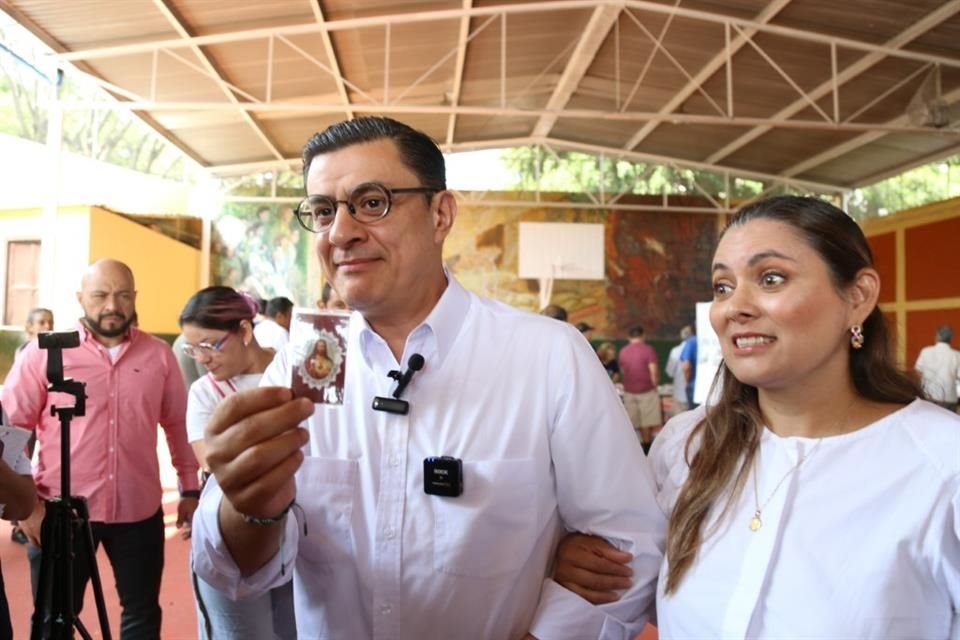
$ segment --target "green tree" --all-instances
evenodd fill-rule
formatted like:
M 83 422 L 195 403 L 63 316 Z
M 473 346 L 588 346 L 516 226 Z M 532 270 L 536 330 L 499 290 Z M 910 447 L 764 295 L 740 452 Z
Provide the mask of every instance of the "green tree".
M 184 154 L 135 115 L 124 111 L 101 111 L 89 109 L 64 112 L 62 128 L 62 139 L 64 150 L 138 171 L 170 178 L 185 178 Z M 0 39 L 5 45 L 0 51 L 0 132 L 41 143 L 46 141 L 49 114 L 48 107 L 57 89 L 54 73 L 41 68 L 45 55 L 49 53 L 37 40 L 15 23 L 1 22 Z M 66 75 L 59 89 L 61 99 L 73 101 L 102 101 L 106 95 L 98 88 Z
M 515 189 L 526 191 L 554 191 L 571 193 L 578 200 L 587 200 L 587 193 L 669 195 L 708 195 L 718 199 L 724 198 L 729 187 L 731 198 L 740 199 L 753 197 L 764 191 L 768 185 L 760 181 L 731 177 L 729 182 L 719 173 L 651 163 L 637 162 L 621 158 L 603 157 L 572 151 L 555 151 L 537 146 L 508 149 L 503 152 L 502 159 L 506 167 L 516 175 Z

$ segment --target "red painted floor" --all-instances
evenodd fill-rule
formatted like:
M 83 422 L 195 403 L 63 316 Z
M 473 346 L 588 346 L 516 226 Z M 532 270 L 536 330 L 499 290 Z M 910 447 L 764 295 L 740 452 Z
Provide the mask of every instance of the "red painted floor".
M 161 604 L 163 612 L 162 637 L 174 640 L 191 640 L 196 638 L 196 619 L 189 572 L 189 541 L 182 540 L 175 528 L 175 516 L 176 502 L 172 501 L 164 505 L 168 515 L 167 540 L 165 548 L 165 567 L 161 590 Z M 10 539 L 10 524 L 4 521 L 0 526 L 0 556 L 15 638 L 30 638 L 30 620 L 33 610 L 28 563 L 24 546 L 14 543 Z M 119 640 L 119 626 L 120 608 L 109 562 L 101 548 L 98 554 L 98 562 L 110 624 L 112 637 Z M 92 589 L 88 586 L 84 605 L 80 619 L 94 638 L 102 638 L 97 618 Z M 175 499 L 175 494 L 167 494 Z

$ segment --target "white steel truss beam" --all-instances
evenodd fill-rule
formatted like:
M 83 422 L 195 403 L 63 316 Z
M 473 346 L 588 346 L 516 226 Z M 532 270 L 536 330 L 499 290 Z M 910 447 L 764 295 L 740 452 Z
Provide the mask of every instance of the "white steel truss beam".
M 697 74 L 660 109 L 660 113 L 671 113 L 675 111 L 695 92 L 725 64 L 730 71 L 732 56 L 746 44 L 746 36 L 755 33 L 755 28 L 749 27 L 746 31 L 729 41 L 728 45 L 705 65 Z M 755 20 L 766 25 L 771 20 L 785 7 L 793 0 L 774 0 L 762 10 Z M 642 127 L 623 147 L 629 150 L 635 148 L 656 129 L 657 123 L 649 122 Z M 728 82 L 728 116 L 732 116 L 732 83 Z
M 211 60 L 198 44 L 190 44 L 189 48 L 207 70 L 227 99 L 232 103 L 237 105 L 241 103 Z M 243 118 L 272 155 L 279 159 L 283 157 L 276 145 L 269 137 L 265 131 L 248 110 L 242 110 Z M 155 5 L 169 23 L 183 38 L 188 40 L 192 39 L 192 35 L 181 21 L 179 17 L 167 3 L 168 0 L 154 0 Z
M 841 144 L 831 148 L 786 169 L 782 172 L 784 176 L 791 177 L 804 173 L 815 167 L 819 166 L 854 150 L 869 144 L 884 136 L 883 131 L 865 133 Z M 960 88 L 942 96 L 946 101 L 952 102 L 960 99 Z M 894 125 L 905 123 L 909 120 L 906 115 L 902 115 L 886 123 Z M 921 162 L 912 160 L 908 166 L 920 166 Z M 870 183 L 862 180 L 862 185 Z M 877 178 L 882 180 L 882 176 Z
M 615 157 L 642 162 L 650 162 L 723 174 L 728 174 L 760 181 L 778 183 L 804 190 L 825 193 L 840 193 L 846 190 L 845 186 L 814 181 L 794 179 L 780 175 L 745 170 L 735 167 L 684 160 L 660 155 L 615 149 L 588 144 L 556 139 L 549 139 L 540 142 L 556 149 L 579 151 L 598 155 L 605 154 Z
M 854 188 L 868 186 L 875 183 L 904 173 L 913 168 L 920 167 L 960 154 L 960 145 L 955 145 L 946 148 L 920 158 L 914 159 L 897 167 L 878 173 L 860 179 Z
M 885 43 L 885 48 L 896 48 L 901 47 L 953 16 L 960 10 L 960 0 L 951 0 L 915 23 L 906 28 L 896 36 Z M 878 52 L 869 53 L 806 94 L 809 99 L 818 100 L 838 89 L 839 85 L 847 82 L 858 76 L 882 60 L 884 56 Z M 757 127 L 732 141 L 707 158 L 707 162 L 719 162 L 747 144 L 770 130 L 770 127 Z M 788 119 L 808 106 L 807 99 L 798 99 L 772 116 L 777 119 Z
M 350 99 L 346 89 L 343 77 L 329 31 L 325 30 L 320 32 L 321 39 L 330 67 L 330 72 L 335 82 L 338 94 L 345 107 L 345 112 L 347 119 L 352 119 L 354 114 L 350 107 Z M 320 0 L 308 0 L 317 23 L 321 25 L 325 24 L 326 20 L 320 5 Z
M 579 85 L 619 16 L 620 7 L 605 5 L 595 8 L 584 31 L 565 68 L 546 106 L 547 112 L 562 111 Z M 556 123 L 557 117 L 548 113 L 540 116 L 532 131 L 532 137 L 546 137 Z
M 622 122 L 669 122 L 673 124 L 722 125 L 747 127 L 764 126 L 806 130 L 823 130 L 845 132 L 909 133 L 946 136 L 960 136 L 960 129 L 934 129 L 902 123 L 837 123 L 820 120 L 782 119 L 686 114 L 664 114 L 656 112 L 626 112 L 589 109 L 568 109 L 556 110 L 437 104 L 412 104 L 352 103 L 355 112 L 406 115 L 448 115 L 494 117 L 499 116 L 537 118 L 544 116 Z M 88 110 L 139 111 L 222 111 L 226 109 L 268 114 L 322 114 L 341 113 L 344 105 L 301 102 L 240 102 L 228 105 L 218 102 L 155 102 L 144 100 L 119 102 L 63 101 L 64 108 L 80 111 Z
M 451 90 L 451 104 L 455 106 L 459 105 L 466 59 L 470 20 L 470 16 L 461 16 L 459 21 L 457 55 L 453 79 L 453 86 Z M 451 114 L 448 118 L 445 140 L 448 145 L 453 142 L 456 126 L 457 114 Z M 466 11 L 472 8 L 473 0 L 462 0 L 462 9 Z
M 374 16 L 328 21 L 322 24 L 312 23 L 253 29 L 176 39 L 168 39 L 89 49 L 60 54 L 55 58 L 68 61 L 120 56 L 131 53 L 142 53 L 160 49 L 191 47 L 267 38 L 273 35 L 302 35 L 327 31 L 346 30 L 388 25 L 450 20 L 467 17 L 590 9 L 604 6 L 635 9 L 654 13 L 679 16 L 722 26 L 732 24 L 747 29 L 856 50 L 883 54 L 894 57 L 934 63 L 953 68 L 960 68 L 960 60 L 946 56 L 922 53 L 840 37 L 827 35 L 814 31 L 782 26 L 700 10 L 688 9 L 678 6 L 661 4 L 647 0 L 544 0 L 539 2 L 523 2 L 511 4 Z
M 674 158 L 619 149 L 553 139 L 516 138 L 507 140 L 495 140 L 484 143 L 448 145 L 441 146 L 445 152 L 455 152 L 494 148 L 531 146 L 540 148 L 552 154 L 559 150 L 577 151 L 602 157 L 669 166 L 677 168 L 709 171 L 723 176 L 728 180 L 735 177 L 759 181 L 806 191 L 828 194 L 836 194 L 845 192 L 845 186 L 789 178 L 760 172 L 746 171 L 733 167 L 685 161 Z M 292 157 L 281 160 L 275 160 L 208 167 L 210 174 L 224 176 L 291 169 L 300 164 L 301 158 Z M 723 208 L 729 208 L 729 188 L 723 204 Z M 613 196 L 608 202 L 615 202 L 619 196 Z
M 725 207 L 695 206 L 688 206 L 664 204 L 635 204 L 558 201 L 541 200 L 525 198 L 513 199 L 483 198 L 483 193 L 478 197 L 473 197 L 474 192 L 464 192 L 457 190 L 451 190 L 459 197 L 461 209 L 473 207 L 522 208 L 605 210 L 615 209 L 621 211 L 680 213 L 692 213 L 714 215 L 721 213 L 730 213 L 733 209 Z M 220 198 L 224 203 L 265 204 L 297 204 L 301 198 L 282 196 L 233 196 L 225 195 Z

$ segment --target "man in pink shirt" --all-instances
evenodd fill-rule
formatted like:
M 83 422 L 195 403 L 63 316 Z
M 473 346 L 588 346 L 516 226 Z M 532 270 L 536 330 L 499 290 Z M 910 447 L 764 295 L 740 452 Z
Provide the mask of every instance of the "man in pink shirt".
M 103 544 L 113 568 L 122 609 L 121 639 L 160 638 L 161 615 L 159 592 L 163 566 L 164 532 L 157 444 L 157 424 L 163 427 L 179 481 L 181 497 L 178 507 L 177 527 L 188 524 L 198 503 L 198 466 L 187 439 L 185 424 L 186 394 L 174 355 L 166 343 L 131 326 L 135 315 L 134 277 L 128 266 L 110 258 L 94 262 L 84 273 L 78 299 L 85 315 L 78 324 L 81 346 L 62 351 L 64 376 L 86 384 L 86 415 L 71 420 L 71 494 L 86 497 L 95 544 Z M 50 405 L 71 406 L 72 398 L 62 393 L 47 394 L 46 353 L 34 341 L 19 355 L 4 385 L 1 402 L 12 424 L 36 430 L 40 458 L 33 471 L 39 499 L 30 517 L 20 525 L 28 537 L 33 587 L 36 596 L 40 559 L 40 527 L 45 511 L 45 500 L 60 494 L 60 420 L 50 413 Z M 90 569 L 76 565 L 76 609 L 80 608 Z
M 649 450 L 652 441 L 654 429 L 662 425 L 662 416 L 657 388 L 659 381 L 659 370 L 656 352 L 645 340 L 643 328 L 638 325 L 630 328 L 628 332 L 629 344 L 619 352 L 619 363 L 624 389 L 624 404 L 635 430 L 639 431 L 641 443 L 645 452 Z

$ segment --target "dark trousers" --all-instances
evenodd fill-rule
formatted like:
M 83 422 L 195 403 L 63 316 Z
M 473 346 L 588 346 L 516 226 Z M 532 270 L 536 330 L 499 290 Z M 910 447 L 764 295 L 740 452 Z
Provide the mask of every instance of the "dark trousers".
M 156 640 L 160 638 L 161 614 L 159 595 L 164 559 L 164 529 L 162 508 L 147 520 L 130 523 L 112 523 L 92 522 L 91 527 L 95 548 L 102 543 L 112 567 L 121 606 L 120 640 Z M 90 568 L 82 551 L 82 540 L 75 540 L 75 547 L 78 551 L 75 566 L 75 584 L 74 589 L 77 613 L 81 609 L 85 590 L 90 574 Z M 35 601 L 39 580 L 41 557 L 41 550 L 28 544 L 28 553 L 31 569 L 31 581 Z

